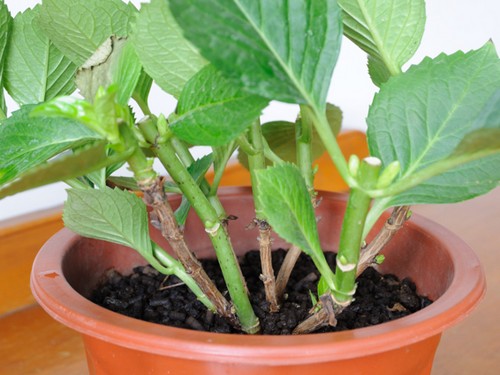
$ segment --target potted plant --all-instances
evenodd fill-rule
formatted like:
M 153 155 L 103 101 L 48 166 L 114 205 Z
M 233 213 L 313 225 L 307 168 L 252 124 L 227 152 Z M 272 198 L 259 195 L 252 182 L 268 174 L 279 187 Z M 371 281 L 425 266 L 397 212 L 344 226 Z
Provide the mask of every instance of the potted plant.
M 429 58 L 403 71 L 402 67 L 417 49 L 425 23 L 424 1 L 382 2 L 376 3 L 327 0 L 295 0 L 288 2 L 217 0 L 154 0 L 138 9 L 119 0 L 44 0 L 42 4 L 11 19 L 2 3 L 5 88 L 23 107 L 1 122 L 0 197 L 61 179 L 71 185 L 64 211 L 65 225 L 88 239 L 63 231 L 43 248 L 33 267 L 32 286 L 36 298 L 55 318 L 83 332 L 91 373 L 198 373 L 295 373 L 340 370 L 350 373 L 429 374 L 441 330 L 463 318 L 480 299 L 485 285 L 479 264 L 467 246 L 441 228 L 418 217 L 406 224 L 412 204 L 456 202 L 485 193 L 498 185 L 500 62 L 491 41 L 476 50 Z M 233 328 L 249 336 L 198 332 L 141 322 L 103 309 L 85 299 L 110 267 L 123 273 L 146 261 L 161 274 L 176 276 L 210 312 L 224 318 Z M 367 53 L 371 79 L 379 87 L 369 111 L 367 136 L 371 157 L 344 159 L 335 137 L 341 117 L 337 108 L 325 101 L 343 32 Z M 414 278 L 420 292 L 435 300 L 430 307 L 391 323 L 343 332 L 306 335 L 320 328 L 334 325 L 354 301 L 359 272 L 379 262 L 381 270 Z M 284 288 L 298 256 L 305 252 L 320 276 L 310 297 L 313 306 L 308 317 L 295 325 L 293 336 L 260 335 L 262 318 L 251 303 L 237 257 L 253 247 L 259 249 L 267 315 L 278 314 L 286 298 Z M 351 191 L 346 198 L 314 191 L 314 158 L 325 148 Z M 250 171 L 253 189 L 218 190 L 227 161 L 237 148 Z M 260 125 L 259 116 L 271 99 L 298 104 L 299 116 L 295 123 L 277 122 Z M 147 104 L 152 80 L 178 100 L 174 113 L 153 114 Z M 198 259 L 215 253 L 228 291 L 227 296 L 204 271 Z M 287 243 L 290 248 L 280 269 L 274 271 L 270 251 Z M 189 152 L 192 145 L 209 145 L 213 153 L 196 161 Z M 133 178 L 114 177 L 114 172 L 126 163 Z M 158 176 L 154 159 L 163 165 L 173 181 Z M 334 266 L 328 262 L 323 250 L 338 250 Z M 211 185 L 203 177 L 212 165 L 215 177 Z M 132 98 L 145 116 L 139 116 L 128 106 Z M 83 98 L 69 96 L 77 86 Z M 141 191 L 141 198 L 125 189 Z M 240 230 L 253 223 L 254 230 Z M 108 367 L 112 357 L 117 367 Z M 102 352 L 107 345 L 113 354 Z

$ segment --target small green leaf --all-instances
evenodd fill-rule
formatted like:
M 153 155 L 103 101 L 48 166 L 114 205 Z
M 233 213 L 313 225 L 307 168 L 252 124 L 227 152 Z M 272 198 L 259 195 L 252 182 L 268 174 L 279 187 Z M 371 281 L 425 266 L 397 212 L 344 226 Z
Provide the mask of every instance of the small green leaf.
M 262 125 L 262 133 L 272 151 L 283 160 L 294 163 L 296 162 L 296 124 L 284 121 L 274 121 Z M 328 102 L 326 112 L 327 118 L 333 134 L 337 135 L 340 130 L 342 119 L 342 113 L 340 109 Z M 325 147 L 318 134 L 314 127 L 311 146 L 313 160 L 319 158 L 325 151 Z M 248 156 L 243 152 L 238 152 L 238 158 L 239 162 L 248 169 Z M 267 165 L 272 165 L 272 161 L 266 160 Z
M 123 108 L 115 104 L 116 86 L 112 86 L 106 91 L 101 88 L 98 92 L 92 105 L 88 101 L 71 97 L 60 97 L 39 105 L 32 112 L 33 116 L 55 117 L 71 119 L 77 120 L 107 139 L 113 144 L 121 144 L 121 139 L 117 121 L 119 118 L 125 120 L 130 115 L 124 112 Z
M 124 38 L 117 38 L 113 36 L 105 41 L 78 71 L 76 78 L 76 82 L 82 96 L 89 101 L 93 101 L 100 87 L 106 88 L 116 83 L 117 91 L 116 100 L 118 104 L 127 105 L 138 83 L 141 73 L 142 68 L 134 49 L 130 43 Z
M 147 106 L 148 99 L 151 89 L 153 81 L 151 77 L 143 70 L 140 76 L 134 91 L 133 96 L 134 100 L 143 108 Z M 146 115 L 149 113 L 145 113 Z
M 318 296 L 321 296 L 331 291 L 324 277 L 321 277 L 317 285 L 317 290 Z
M 169 0 L 170 7 L 174 16 L 189 40 L 200 49 L 200 53 L 227 76 L 249 91 L 257 95 L 286 102 L 311 104 L 320 109 L 324 108 L 330 81 L 340 48 L 342 32 L 342 25 L 339 8 L 335 0 L 294 0 L 290 1 L 248 0 Z
M 61 156 L 47 163 L 38 165 L 22 174 L 18 174 L 18 178 L 6 185 L 0 188 L 0 198 L 12 195 L 16 193 L 52 183 L 79 177 L 100 169 L 112 164 L 125 160 L 130 156 L 130 151 L 120 154 L 115 154 L 109 158 L 106 154 L 107 145 L 103 142 L 96 143 L 98 144 L 79 149 L 76 153 Z
M 342 112 L 340 108 L 330 103 L 327 103 L 326 108 L 326 116 L 331 129 L 333 134 L 336 136 L 338 135 L 341 129 L 343 116 Z M 316 130 L 314 127 L 313 131 L 316 132 Z M 319 138 L 319 136 L 320 135 L 314 136 Z
M 202 68 L 207 63 L 197 51 L 184 37 L 180 28 L 171 14 L 167 0 L 153 0 L 148 4 L 143 4 L 136 21 L 134 30 L 131 36 L 132 41 L 145 70 L 164 91 L 178 98 L 186 82 Z
M 44 0 L 37 20 L 40 27 L 61 52 L 78 66 L 84 64 L 107 38 L 113 35 L 119 37 L 126 37 L 129 33 L 130 24 L 134 19 L 137 13 L 136 9 L 131 3 L 127 4 L 120 0 Z
M 130 41 L 128 41 L 124 47 L 118 61 L 118 65 L 114 71 L 113 83 L 117 85 L 118 89 L 116 100 L 117 103 L 121 105 L 127 105 L 130 99 L 138 86 L 138 84 L 142 74 L 142 66 L 135 50 Z M 146 87 L 141 85 L 142 89 Z M 147 99 L 147 94 L 144 98 Z M 141 82 L 142 85 L 145 82 Z
M 12 180 L 38 166 L 46 162 L 53 157 L 68 149 L 77 147 L 96 140 L 103 139 L 97 134 L 76 121 L 67 119 L 41 117 L 31 118 L 29 115 L 34 106 L 25 106 L 13 113 L 11 117 L 3 121 L 0 127 L 0 153 L 1 157 L 0 165 L 3 175 L 0 179 L 0 185 Z
M 390 78 L 392 74 L 391 73 L 386 66 L 382 61 L 369 56 L 368 59 L 368 71 L 371 78 L 374 84 L 380 87 L 382 83 L 386 82 Z
M 484 129 L 498 129 L 500 125 L 500 61 L 492 44 L 488 42 L 483 48 L 466 53 L 458 52 L 450 56 L 441 55 L 433 59 L 427 59 L 398 77 L 394 77 L 382 86 L 373 103 L 368 116 L 368 138 L 371 154 L 380 158 L 385 166 L 398 159 L 401 164 L 401 173 L 393 188 L 401 190 L 390 200 L 390 205 L 425 203 L 449 203 L 464 200 L 485 193 L 497 185 L 500 175 L 497 164 L 498 156 L 491 155 L 499 143 L 494 139 L 485 140 L 485 132 L 475 132 Z M 476 161 L 482 155 L 487 157 Z
M 152 247 L 149 235 L 147 208 L 141 199 L 132 193 L 118 189 L 105 188 L 101 190 L 91 189 L 68 189 L 68 199 L 64 207 L 63 218 L 65 226 L 81 235 L 124 245 L 148 254 L 152 252 Z
M 263 108 L 267 106 L 268 100 L 248 93 L 236 87 L 222 76 L 214 67 L 210 65 L 204 68 L 187 83 L 179 99 L 177 110 L 177 115 L 170 119 L 171 129 L 179 138 L 191 144 L 216 146 L 225 144 L 239 135 L 254 121 L 259 117 Z
M 425 28 L 425 0 L 391 0 L 387 1 L 367 0 L 352 1 L 348 0 L 337 0 L 343 11 L 344 34 L 369 55 L 369 70 L 374 82 L 378 85 L 384 82 L 392 75 L 400 74 L 402 65 L 411 58 L 419 46 Z
M 274 231 L 287 241 L 297 246 L 307 254 L 312 257 L 322 256 L 322 251 L 317 233 L 316 218 L 306 185 L 297 167 L 291 164 L 285 164 L 278 166 L 256 171 L 257 196 L 263 211 L 259 213 L 264 215 Z M 283 220 L 284 216 L 288 219 Z
M 2 89 L 5 85 L 5 65 L 7 46 L 8 42 L 11 38 L 11 34 L 12 18 L 6 4 L 2 1 L 0 4 L 0 86 Z M 3 90 L 0 89 L 0 108 L 3 113 L 7 113 L 7 110 Z
M 40 5 L 33 9 L 29 9 L 15 17 L 7 51 L 5 71 L 5 85 L 8 92 L 18 104 L 33 104 L 49 100 L 57 96 L 70 94 L 75 90 L 74 77 L 77 67 L 56 48 L 42 32 L 34 21 L 40 10 Z
M 181 203 L 177 209 L 174 214 L 176 221 L 179 226 L 183 226 L 185 223 L 187 219 L 187 217 L 191 208 L 191 204 L 190 203 L 185 196 L 182 196 Z

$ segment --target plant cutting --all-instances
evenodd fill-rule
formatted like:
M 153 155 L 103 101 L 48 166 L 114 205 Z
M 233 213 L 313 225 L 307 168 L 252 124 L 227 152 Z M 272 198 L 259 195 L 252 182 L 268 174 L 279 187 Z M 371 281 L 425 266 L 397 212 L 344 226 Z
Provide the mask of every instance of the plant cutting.
M 7 118 L 4 104 L 1 129 L 0 198 L 55 181 L 66 181 L 70 187 L 63 215 L 66 227 L 84 236 L 134 248 L 160 274 L 176 276 L 210 312 L 224 318 L 237 331 L 258 335 L 262 327 L 252 305 L 229 231 L 238 212 L 229 212 L 219 198 L 219 182 L 234 151 L 251 172 L 254 215 L 245 225 L 254 226 L 255 248 L 260 251 L 261 273 L 269 314 L 279 314 L 289 277 L 300 254 L 305 253 L 321 277 L 311 292 L 312 308 L 308 317 L 294 327 L 294 334 L 305 334 L 326 326 L 335 326 L 340 315 L 354 302 L 358 275 L 368 267 L 387 262 L 381 252 L 410 216 L 411 204 L 459 202 L 486 193 L 499 184 L 500 62 L 491 41 L 475 50 L 428 58 L 406 69 L 402 68 L 417 50 L 425 25 L 424 1 L 393 1 L 294 0 L 289 2 L 232 0 L 153 0 L 138 9 L 119 0 L 44 0 L 40 5 L 11 19 L 6 6 L 1 5 L 2 81 L 7 91 L 22 107 Z M 325 100 L 344 34 L 367 53 L 369 74 L 378 89 L 367 117 L 370 157 L 344 159 L 335 137 L 341 122 L 340 110 Z M 342 220 L 334 268 L 327 260 L 317 226 L 326 218 L 316 215 L 324 203 L 314 188 L 314 161 L 325 149 L 350 189 Z M 227 294 L 210 279 L 186 239 L 188 211 L 195 211 L 216 257 L 227 288 Z M 260 123 L 261 112 L 274 100 L 297 104 L 297 121 Z M 152 113 L 148 101 L 152 81 L 178 100 L 172 112 Z M 272 267 L 273 232 L 290 245 L 280 270 Z M 158 228 L 172 250 L 168 252 L 153 239 L 147 222 Z M 211 146 L 211 154 L 195 161 L 190 149 L 197 145 Z M 116 171 L 126 164 L 133 177 L 116 177 Z M 204 177 L 208 169 L 213 167 L 215 179 L 210 185 Z M 165 168 L 171 180 L 158 175 L 158 162 Z M 168 198 L 170 193 L 180 196 L 175 206 Z M 70 96 L 77 88 L 81 97 Z M 384 213 L 393 207 L 390 218 Z M 142 198 L 129 191 L 141 192 Z

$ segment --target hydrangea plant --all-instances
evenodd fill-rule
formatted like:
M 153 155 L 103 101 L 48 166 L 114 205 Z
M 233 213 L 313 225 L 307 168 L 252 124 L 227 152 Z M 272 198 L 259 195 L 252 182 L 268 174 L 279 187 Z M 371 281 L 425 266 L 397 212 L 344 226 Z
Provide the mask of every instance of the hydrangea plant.
M 290 271 L 301 251 L 310 256 L 321 275 L 315 314 L 296 328 L 296 332 L 308 332 L 329 321 L 353 301 L 358 273 L 381 259 L 378 252 L 408 217 L 411 204 L 446 203 L 463 201 L 485 193 L 497 186 L 500 176 L 500 63 L 492 41 L 475 50 L 428 58 L 415 65 L 403 68 L 419 46 L 426 22 L 424 0 L 152 0 L 138 8 L 119 0 L 43 0 L 41 4 L 12 18 L 4 2 L 0 1 L 0 83 L 21 107 L 8 117 L 2 92 L 0 118 L 0 198 L 56 181 L 65 181 L 70 187 L 64 210 L 64 224 L 79 234 L 129 246 L 139 252 L 157 271 L 178 276 L 207 308 L 227 318 L 235 326 L 248 333 L 259 333 L 259 321 L 252 308 L 227 229 L 227 215 L 216 194 L 227 163 L 236 150 L 251 173 L 262 264 L 262 277 L 271 314 L 278 312 Z M 371 79 L 378 89 L 367 115 L 369 157 L 344 159 L 336 139 L 342 113 L 326 99 L 344 34 L 366 53 Z M 322 251 L 316 225 L 315 207 L 320 204 L 314 187 L 315 159 L 326 150 L 349 188 L 335 270 L 329 266 Z M 188 211 L 193 209 L 203 222 L 221 267 L 230 299 L 219 291 L 184 241 L 182 230 Z M 296 122 L 278 121 L 260 124 L 261 112 L 274 100 L 298 105 Z M 152 113 L 148 105 L 152 82 L 178 100 L 174 113 Z M 293 245 L 277 278 L 270 262 L 271 230 Z M 365 243 L 366 236 L 383 212 L 392 207 L 391 229 L 384 228 L 371 243 Z M 159 227 L 176 254 L 172 256 L 150 239 L 148 221 Z M 195 161 L 190 149 L 198 144 L 211 147 L 211 154 Z M 167 199 L 169 193 L 182 194 L 182 205 L 174 212 Z M 153 166 L 154 159 L 162 163 L 171 179 L 158 175 Z M 115 172 L 126 163 L 134 178 L 117 177 Z M 216 177 L 211 185 L 204 177 L 210 167 Z M 128 190 L 142 191 L 142 199 Z

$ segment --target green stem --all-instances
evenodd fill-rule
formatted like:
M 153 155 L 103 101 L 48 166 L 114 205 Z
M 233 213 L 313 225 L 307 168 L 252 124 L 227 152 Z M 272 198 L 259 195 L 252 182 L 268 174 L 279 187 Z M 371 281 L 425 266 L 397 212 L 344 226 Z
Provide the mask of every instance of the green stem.
M 363 238 L 363 233 L 365 221 L 370 207 L 371 199 L 362 188 L 353 188 L 349 197 L 340 236 L 339 249 L 337 256 L 337 268 L 335 274 L 335 288 L 332 292 L 335 300 L 339 305 L 346 305 L 351 302 L 355 291 L 356 269 L 359 259 L 360 250 Z M 357 177 L 362 187 L 368 189 L 377 183 L 381 165 L 380 159 L 372 158 L 365 158 L 361 163 Z
M 72 178 L 74 179 L 65 180 L 64 182 L 72 188 L 75 189 L 90 189 L 91 187 L 78 179 L 76 178 Z
M 313 121 L 314 126 L 339 173 L 348 186 L 353 188 L 357 186 L 356 180 L 350 175 L 347 162 L 339 146 L 336 138 L 328 122 L 325 112 L 313 107 L 304 107 L 304 111 L 307 111 L 307 115 L 310 116 Z
M 256 182 L 255 176 L 255 172 L 262 169 L 266 168 L 265 160 L 264 151 L 264 145 L 262 132 L 260 122 L 256 120 L 252 125 L 250 129 L 250 142 L 252 149 L 256 152 L 253 154 L 248 154 L 249 167 L 251 176 L 251 180 L 255 199 L 258 189 Z M 264 219 L 260 213 L 261 212 L 258 200 L 254 199 L 256 207 L 256 213 L 257 219 Z
M 365 226 L 363 232 L 363 240 L 365 239 L 377 221 L 385 210 L 389 207 L 389 203 L 392 198 L 384 198 L 380 199 L 375 199 L 371 208 L 368 214 L 365 222 Z
M 214 176 L 211 189 L 210 190 L 209 197 L 213 197 L 217 195 L 217 192 L 225 171 L 227 165 L 231 157 L 235 150 L 236 143 L 237 142 L 233 140 L 226 146 L 221 156 L 219 152 L 219 157 L 215 159 L 214 166 Z
M 279 165 L 284 163 L 284 160 L 279 157 L 270 147 L 264 136 L 263 138 L 263 143 L 264 147 L 263 152 L 264 152 L 264 156 L 269 160 L 275 165 Z
M 230 295 L 243 330 L 248 333 L 257 333 L 260 329 L 259 322 L 253 311 L 237 259 L 226 231 L 217 213 L 207 198 L 177 156 L 174 148 L 170 142 L 166 141 L 165 143 L 155 145 L 153 150 L 172 178 L 177 183 L 205 226 L 205 230 L 208 232 L 216 253 Z M 140 128 L 146 138 L 153 146 L 158 137 L 158 132 L 153 122 L 145 122 L 140 124 Z
M 152 257 L 156 260 L 156 262 L 151 259 L 146 259 L 153 265 L 158 263 L 163 267 L 157 270 L 165 274 L 172 274 L 176 276 L 194 293 L 198 300 L 206 306 L 211 312 L 216 312 L 216 307 L 206 296 L 195 281 L 186 271 L 180 262 L 163 250 L 159 245 L 152 241 L 153 249 Z
M 312 157 L 312 151 L 311 144 L 312 146 L 313 120 L 310 116 L 310 112 L 306 106 L 302 105 L 300 106 L 301 112 L 301 120 L 297 122 L 296 128 L 297 160 L 298 165 L 303 177 L 304 177 L 308 190 L 314 194 L 314 175 L 312 165 L 313 162 Z
M 148 104 L 144 99 L 134 93 L 132 97 L 138 105 L 139 107 L 142 111 L 145 116 L 151 116 L 152 114 Z
M 248 155 L 255 155 L 257 152 L 252 145 L 248 140 L 246 135 L 244 134 L 239 137 L 238 137 L 236 141 L 240 149 Z
M 173 146 L 180 160 L 181 160 L 185 167 L 188 167 L 195 162 L 195 160 L 185 143 L 181 141 L 177 138 L 174 135 L 171 139 L 172 146 Z M 216 189 L 214 195 L 212 192 L 212 188 L 206 179 L 204 178 L 201 183 L 200 186 L 203 192 L 208 198 L 210 202 L 217 212 L 218 216 L 222 218 L 227 216 L 223 207 L 220 201 L 216 195 Z

